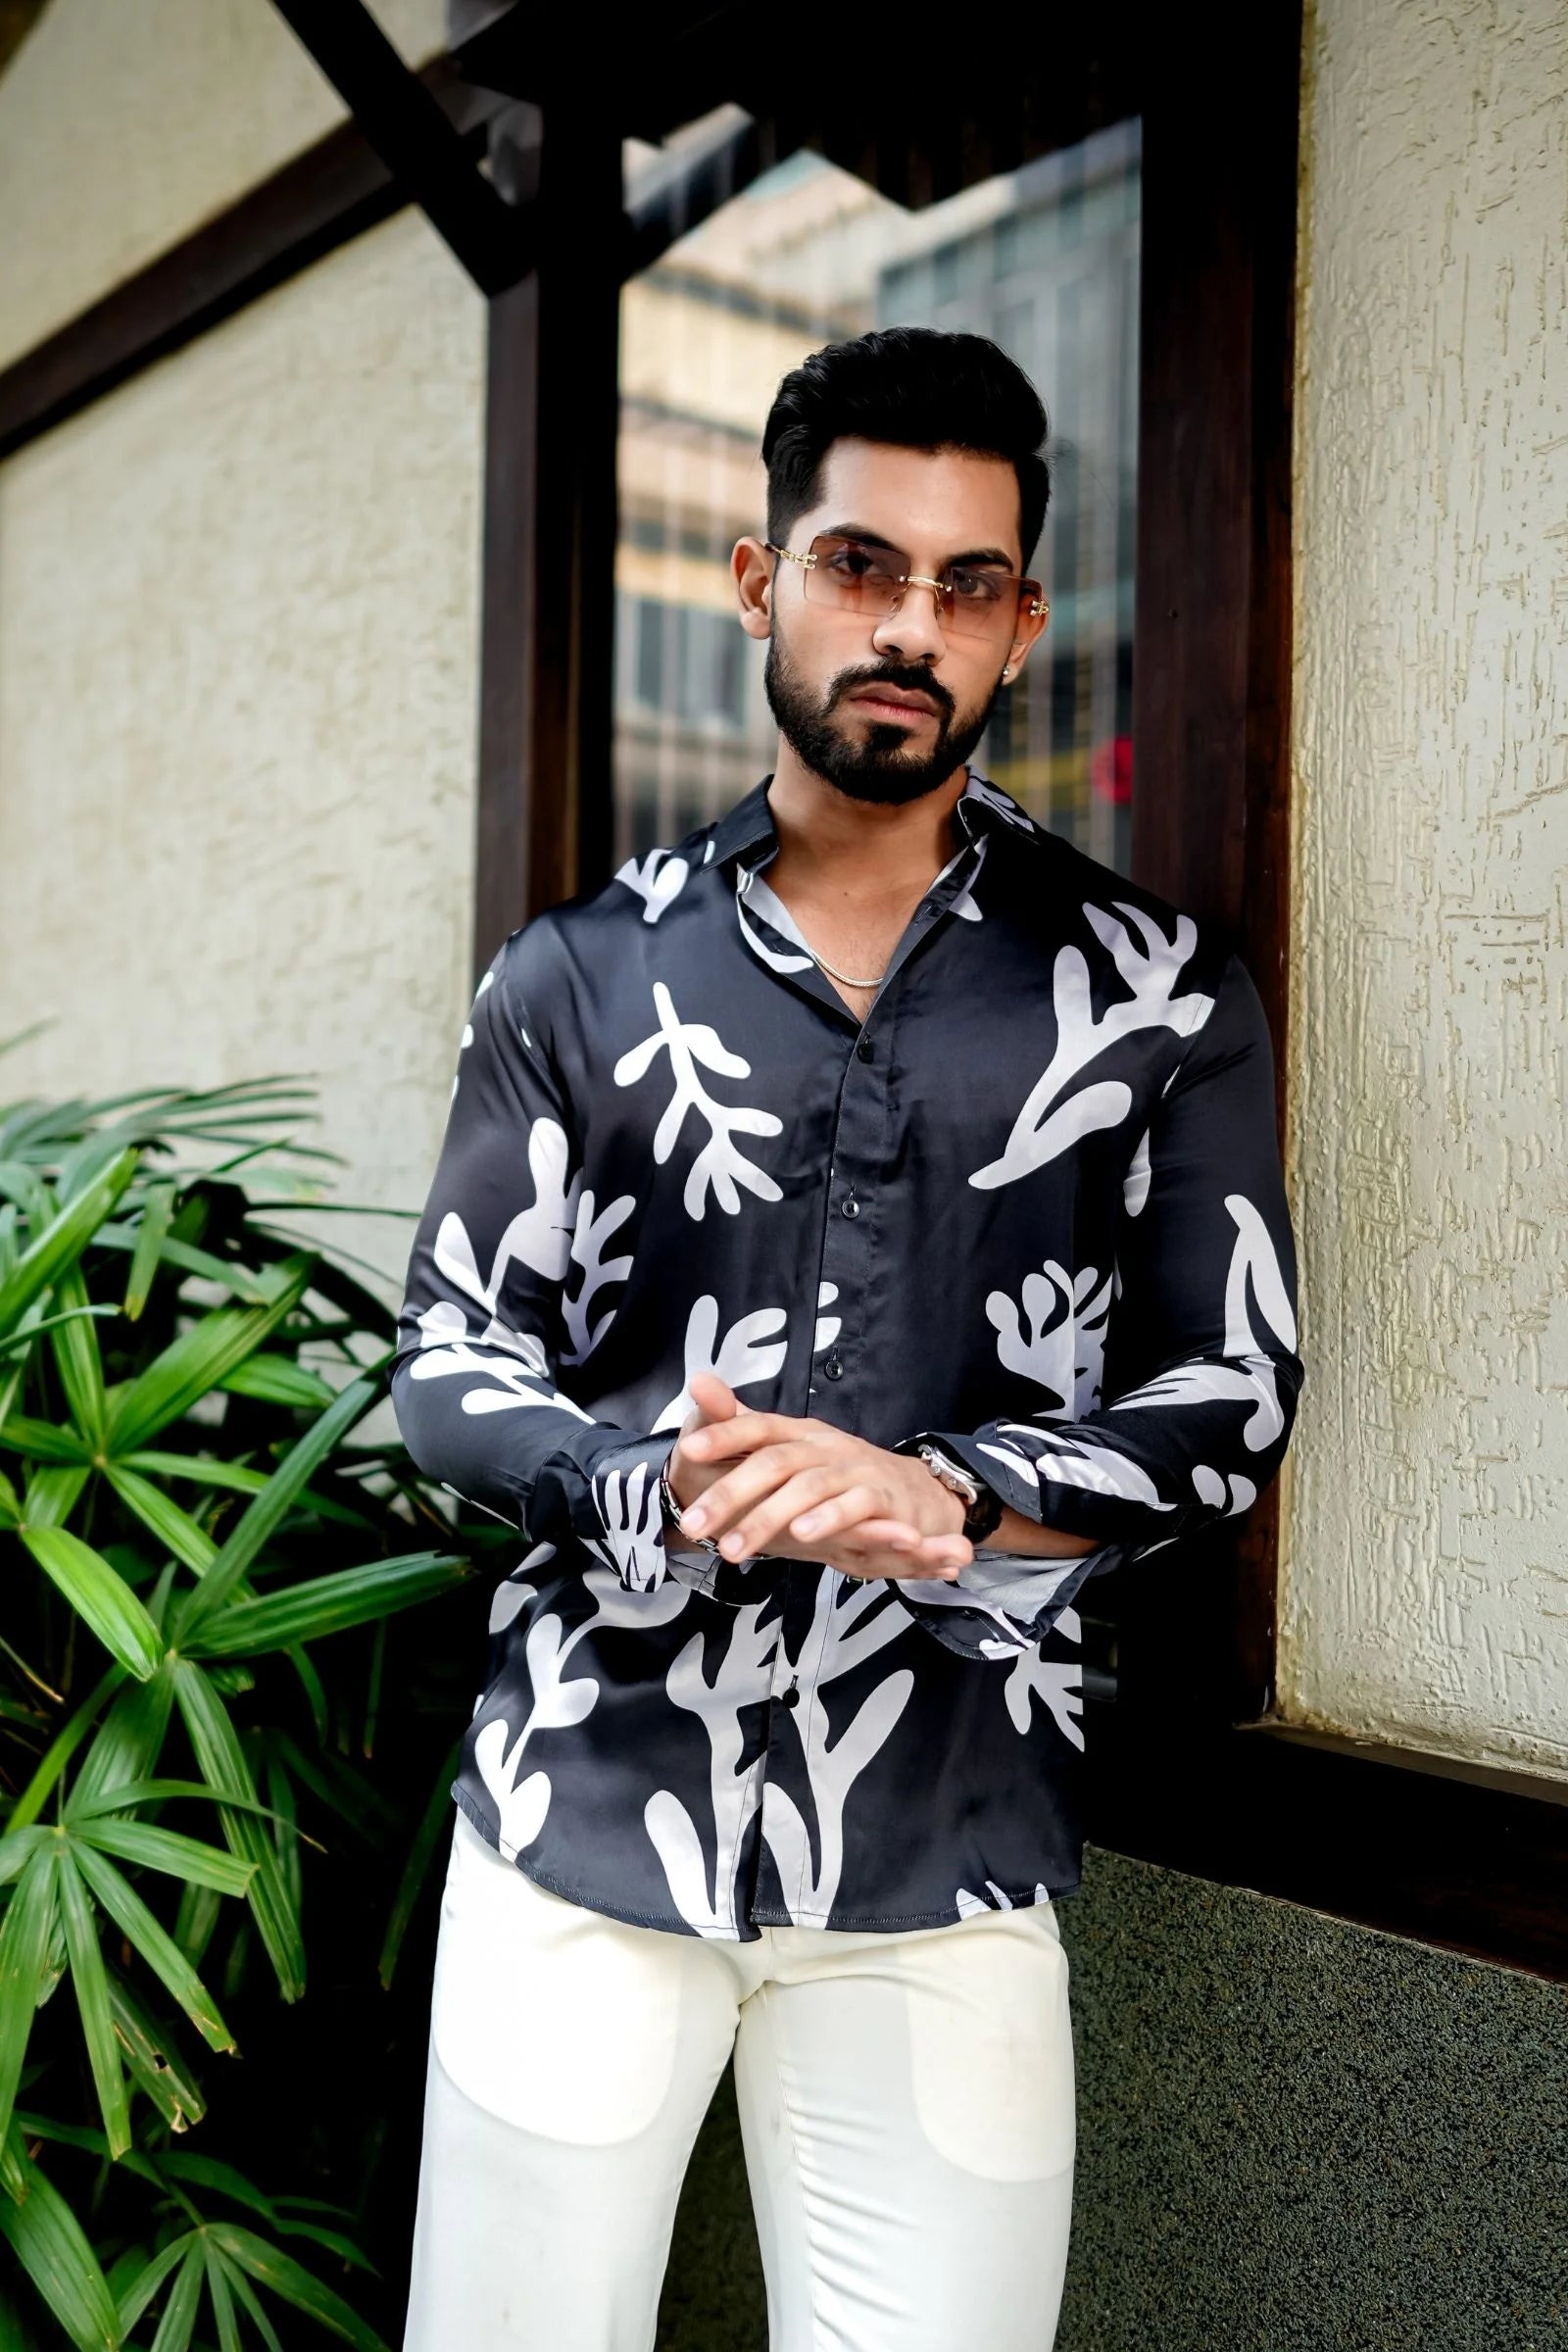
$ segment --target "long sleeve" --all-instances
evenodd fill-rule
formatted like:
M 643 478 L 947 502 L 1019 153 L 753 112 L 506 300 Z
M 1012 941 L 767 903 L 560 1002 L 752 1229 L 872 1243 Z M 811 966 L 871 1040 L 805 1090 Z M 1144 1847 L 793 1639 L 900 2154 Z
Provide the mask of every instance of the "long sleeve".
M 464 1039 L 443 1148 L 412 1254 L 392 1378 L 394 1408 L 409 1452 L 423 1471 L 541 1543 L 580 1537 L 633 1589 L 650 1589 L 666 1573 L 657 1476 L 675 1440 L 600 1424 L 561 1387 L 557 1370 L 566 1330 L 563 1307 L 583 1186 L 569 1102 L 518 982 L 549 988 L 543 925 L 533 925 L 510 939 L 482 981 Z
M 998 1418 L 973 1431 L 921 1431 L 901 1442 L 900 1451 L 933 1438 L 1032 1520 L 1097 1541 L 1097 1550 L 1070 1561 L 977 1558 L 951 1592 L 1002 1610 L 1021 1636 L 1042 1633 L 1092 1573 L 1139 1557 L 1247 1508 L 1276 1474 L 1287 1446 L 1303 1371 L 1297 1349 L 1295 1250 L 1276 1142 L 1271 1043 L 1258 994 L 1245 966 L 1232 955 L 1219 980 L 1209 1014 L 1188 1042 L 1134 1157 L 1124 1185 L 1100 1404 L 1075 1419 L 1043 1414 Z M 1028 1608 L 1032 1583 L 1042 1607 Z

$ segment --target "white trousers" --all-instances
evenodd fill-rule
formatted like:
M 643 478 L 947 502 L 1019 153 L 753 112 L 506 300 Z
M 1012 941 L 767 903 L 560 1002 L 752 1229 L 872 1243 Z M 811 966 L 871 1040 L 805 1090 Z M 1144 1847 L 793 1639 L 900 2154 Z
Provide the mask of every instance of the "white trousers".
M 732 2050 L 745 2156 L 761 2249 L 772 2352 L 939 2352 L 975 2342 L 993 2352 L 1051 2352 L 1061 2294 L 1071 2215 L 1076 2108 L 1066 1958 L 1052 1906 L 981 1913 L 940 1929 L 876 1935 L 777 1927 L 740 1944 L 623 1925 L 537 1887 L 457 1816 L 437 1951 L 421 2172 L 406 2352 L 651 2352 L 680 2183 L 704 2114 Z

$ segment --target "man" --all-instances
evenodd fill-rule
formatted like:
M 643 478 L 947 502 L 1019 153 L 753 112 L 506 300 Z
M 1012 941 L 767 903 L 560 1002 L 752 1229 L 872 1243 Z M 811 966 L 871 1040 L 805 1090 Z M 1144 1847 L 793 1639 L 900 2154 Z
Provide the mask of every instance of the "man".
M 1025 377 L 983 339 L 896 329 L 823 351 L 784 379 L 766 426 L 768 533 L 734 550 L 740 626 L 765 642 L 779 763 L 735 808 L 514 933 L 482 984 L 465 1040 L 446 1143 L 414 1253 L 393 1394 L 416 1460 L 522 1531 L 531 1547 L 495 1601 L 489 1668 L 465 1747 L 437 1969 L 408 2352 L 647 2352 L 680 2180 L 704 2110 L 732 2050 L 775 2350 L 1045 2352 L 1054 2334 L 1066 2256 L 1075 2138 L 1067 1970 L 1054 1905 L 1080 1883 L 1078 1592 L 1088 1578 L 1246 1508 L 1280 1465 L 1296 1402 L 1295 1260 L 1275 1144 L 1270 1045 L 1253 984 L 1220 937 L 1053 837 L 967 766 L 994 703 L 1048 620 L 1029 564 L 1046 511 L 1045 416 Z

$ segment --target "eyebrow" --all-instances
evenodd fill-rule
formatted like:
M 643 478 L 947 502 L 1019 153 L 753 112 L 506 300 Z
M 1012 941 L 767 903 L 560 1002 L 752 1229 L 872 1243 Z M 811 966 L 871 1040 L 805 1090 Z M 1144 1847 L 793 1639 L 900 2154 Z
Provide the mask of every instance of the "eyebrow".
M 993 547 L 970 550 L 947 558 L 941 567 L 993 565 L 1002 567 L 1011 574 L 1015 561 L 1004 551 Z M 906 551 L 880 533 L 852 521 L 830 526 L 824 534 L 854 540 L 900 555 L 906 555 Z

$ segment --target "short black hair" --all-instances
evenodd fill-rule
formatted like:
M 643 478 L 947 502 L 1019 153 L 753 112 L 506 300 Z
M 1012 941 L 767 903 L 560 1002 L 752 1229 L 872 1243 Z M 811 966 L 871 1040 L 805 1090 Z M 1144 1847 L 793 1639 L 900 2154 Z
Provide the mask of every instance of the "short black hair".
M 768 474 L 767 524 L 770 540 L 783 546 L 795 522 L 816 501 L 821 465 L 832 443 L 849 436 L 922 450 L 958 450 L 1004 459 L 1016 468 L 1020 499 L 1020 545 L 1025 567 L 1033 555 L 1049 503 L 1051 470 L 1041 451 L 1049 430 L 1045 408 L 1024 371 L 993 341 L 976 334 L 904 326 L 878 329 L 819 350 L 783 377 L 767 418 L 760 449 Z

